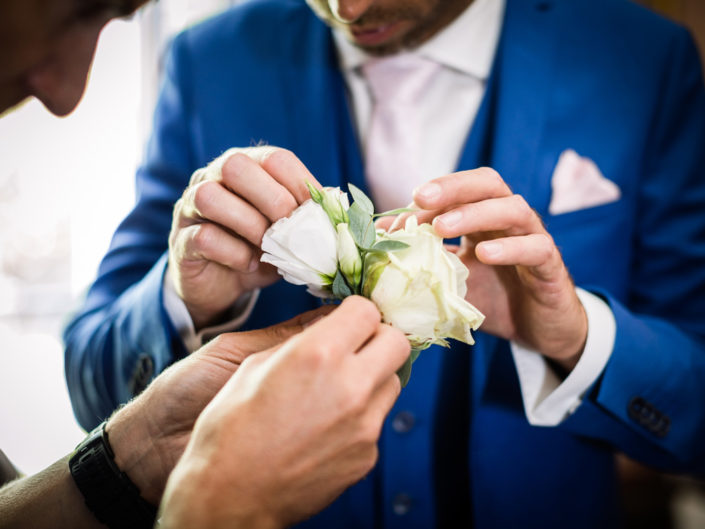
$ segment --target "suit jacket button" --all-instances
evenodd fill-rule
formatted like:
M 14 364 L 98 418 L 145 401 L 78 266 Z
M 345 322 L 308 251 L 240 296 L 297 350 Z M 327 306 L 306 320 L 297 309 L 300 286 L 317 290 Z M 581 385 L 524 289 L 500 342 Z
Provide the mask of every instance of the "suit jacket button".
M 147 386 L 151 380 L 154 373 L 154 362 L 151 356 L 145 353 L 141 353 L 137 358 L 135 364 L 132 374 L 128 383 L 129 389 L 134 397 L 135 396 L 142 392 Z
M 412 501 L 411 497 L 407 494 L 403 493 L 398 493 L 394 498 L 392 505 L 393 511 L 396 515 L 401 516 L 408 514 L 411 509 L 412 505 Z
M 641 397 L 635 397 L 630 400 L 627 409 L 629 417 L 643 427 L 653 434 L 663 438 L 668 432 L 670 428 L 670 419 L 651 404 Z
M 407 433 L 414 427 L 415 421 L 415 416 L 411 412 L 403 410 L 405 411 L 401 411 L 395 415 L 392 421 L 392 429 L 396 432 L 400 434 Z

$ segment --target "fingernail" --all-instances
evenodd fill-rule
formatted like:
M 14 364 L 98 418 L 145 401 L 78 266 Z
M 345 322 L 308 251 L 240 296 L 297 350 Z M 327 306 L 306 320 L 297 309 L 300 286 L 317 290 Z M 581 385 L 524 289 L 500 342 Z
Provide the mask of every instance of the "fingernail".
M 251 259 L 251 260 L 248 266 L 248 270 L 249 272 L 253 272 L 258 268 L 259 264 L 259 258 L 256 256 Z
M 495 242 L 489 241 L 491 242 L 483 242 L 481 246 L 483 251 L 487 256 L 492 257 L 497 257 L 502 254 L 503 249 L 503 245 L 499 242 Z
M 452 211 L 445 214 L 439 217 L 438 220 L 442 222 L 447 228 L 451 228 L 458 224 L 462 217 L 462 213 L 456 210 L 457 211 Z
M 427 200 L 433 200 L 441 195 L 441 188 L 438 184 L 432 183 L 428 183 L 416 188 L 413 194 L 414 197 L 420 197 Z

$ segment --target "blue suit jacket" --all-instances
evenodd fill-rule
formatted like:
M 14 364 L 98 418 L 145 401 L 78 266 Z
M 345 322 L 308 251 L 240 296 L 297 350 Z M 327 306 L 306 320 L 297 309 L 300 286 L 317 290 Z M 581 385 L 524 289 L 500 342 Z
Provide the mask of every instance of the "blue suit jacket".
M 479 332 L 476 347 L 423 353 L 380 438 L 380 460 L 374 471 L 308 524 L 312 527 L 425 527 L 458 524 L 470 511 L 476 527 L 608 527 L 617 523 L 613 453 L 620 450 L 656 468 L 705 473 L 705 94 L 696 51 L 685 31 L 630 3 L 615 0 L 509 0 L 489 91 L 483 103 L 484 125 L 470 136 L 459 170 L 487 162 L 542 215 L 577 284 L 606 298 L 618 322 L 615 348 L 608 365 L 577 411 L 556 428 L 530 427 L 525 417 L 515 371 L 507 343 Z M 161 287 L 172 207 L 193 172 L 230 147 L 264 142 L 292 149 L 324 184 L 345 186 L 349 181 L 364 189 L 361 160 L 329 31 L 301 0 L 263 0 L 247 4 L 181 34 L 173 44 L 146 158 L 137 176 L 137 204 L 119 228 L 81 311 L 66 329 L 66 373 L 75 413 L 84 427 L 91 428 L 139 389 L 134 379 L 160 371 L 185 353 L 163 310 Z M 549 216 L 550 176 L 560 153 L 568 147 L 591 159 L 622 189 L 621 201 L 572 213 Z M 247 325 L 252 328 L 282 320 L 317 305 L 301 288 L 280 282 L 264 290 Z

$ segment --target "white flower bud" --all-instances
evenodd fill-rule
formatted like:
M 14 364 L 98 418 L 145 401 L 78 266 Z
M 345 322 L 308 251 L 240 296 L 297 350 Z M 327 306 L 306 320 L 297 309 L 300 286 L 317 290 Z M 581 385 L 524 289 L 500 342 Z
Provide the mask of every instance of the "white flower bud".
M 321 206 L 312 200 L 308 200 L 293 212 L 290 217 L 280 219 L 265 232 L 262 242 L 263 254 L 260 261 L 273 264 L 288 282 L 299 285 L 307 285 L 310 293 L 319 297 L 332 297 L 330 286 L 337 272 L 337 237 L 335 229 Z
M 361 279 L 362 269 L 362 260 L 359 251 L 350 231 L 349 227 L 347 223 L 340 223 L 336 226 L 337 234 L 337 257 L 340 269 L 348 284 L 355 292 L 359 292 L 359 284 Z
M 347 212 L 348 204 L 347 194 L 341 192 L 339 188 L 325 188 L 321 191 L 322 199 L 321 204 L 333 225 L 336 226 L 341 223 L 348 223 L 348 218 Z

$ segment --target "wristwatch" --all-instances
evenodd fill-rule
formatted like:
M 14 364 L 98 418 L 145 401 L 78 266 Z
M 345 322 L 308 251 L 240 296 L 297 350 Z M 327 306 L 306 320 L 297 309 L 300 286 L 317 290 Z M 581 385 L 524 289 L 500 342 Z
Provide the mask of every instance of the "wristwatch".
M 98 520 L 112 529 L 151 529 L 154 525 L 157 512 L 156 507 L 141 497 L 139 489 L 116 464 L 105 427 L 105 421 L 88 435 L 76 448 L 69 461 L 70 472 L 88 507 Z

